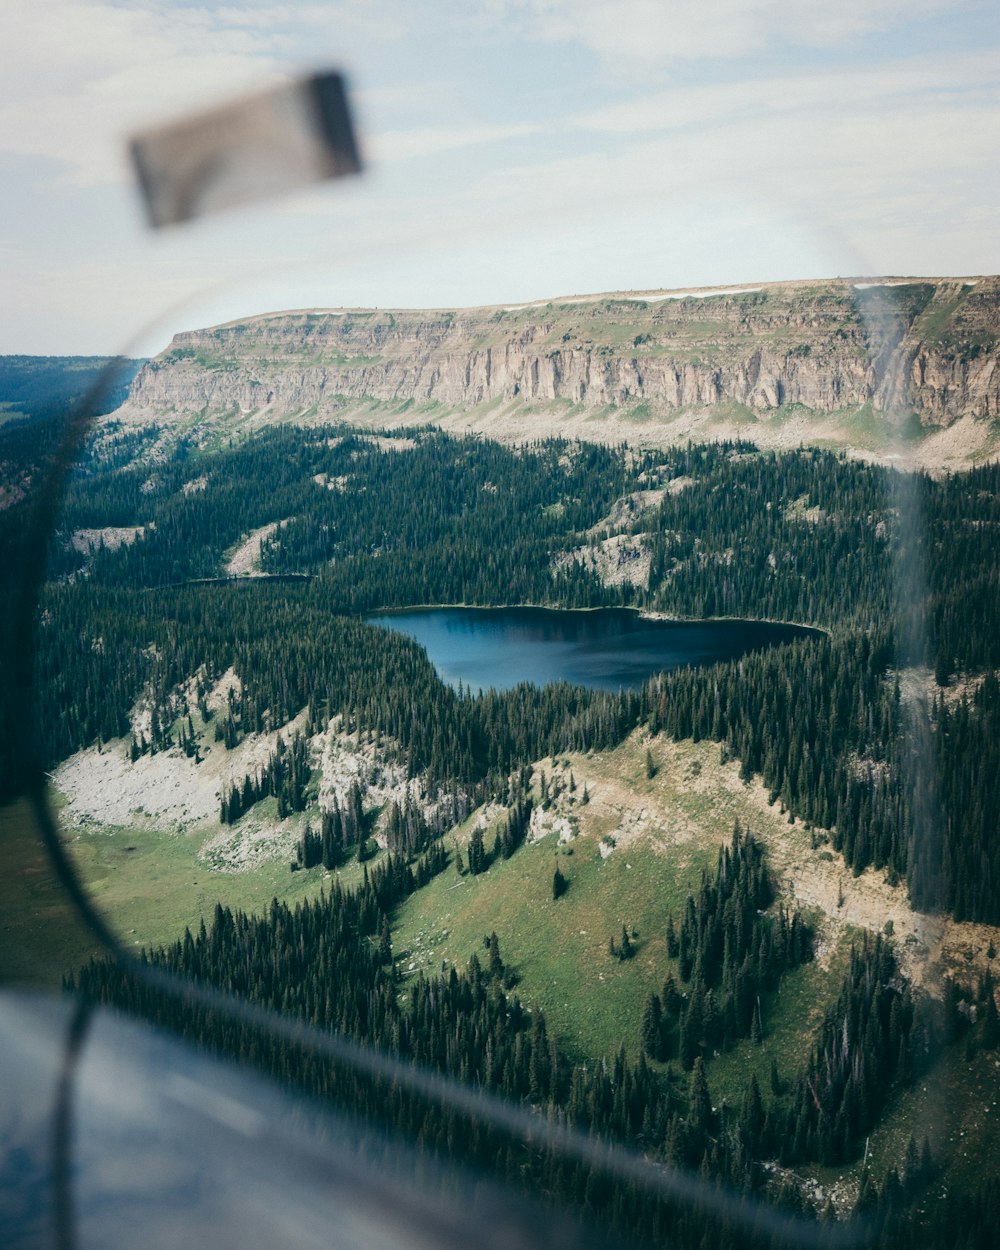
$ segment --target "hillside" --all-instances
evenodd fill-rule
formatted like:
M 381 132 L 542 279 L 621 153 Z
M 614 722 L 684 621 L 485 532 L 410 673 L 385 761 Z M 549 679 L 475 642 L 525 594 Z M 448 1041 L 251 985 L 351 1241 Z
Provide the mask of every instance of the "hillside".
M 687 439 L 750 436 L 762 447 L 791 447 L 808 441 L 933 467 L 955 466 L 990 456 L 995 448 L 1000 395 L 997 343 L 1000 332 L 1000 278 L 845 280 L 781 283 L 735 289 L 596 295 L 514 306 L 453 310 L 318 310 L 268 314 L 177 335 L 168 349 L 140 370 L 121 416 L 137 423 L 155 421 L 186 431 L 196 426 L 203 444 L 219 426 L 229 431 L 284 420 L 314 423 L 340 418 L 379 427 L 431 423 L 517 442 L 557 433 L 600 442 L 663 446 Z
M 0 424 L 21 418 L 43 419 L 61 414 L 67 406 L 83 396 L 115 358 L 107 357 L 50 357 L 15 355 L 0 356 Z M 123 359 L 99 407 L 101 412 L 110 412 L 126 398 L 131 383 L 142 361 Z
M 162 426 L 106 424 L 67 490 L 36 631 L 40 745 L 59 805 L 60 834 L 91 896 L 126 944 L 160 965 L 510 1098 L 539 1114 L 795 1208 L 844 1215 L 874 1203 L 906 1220 L 946 1192 L 993 1204 L 976 1186 L 993 1172 L 1000 1033 L 994 966 L 1000 943 L 1000 849 L 994 832 L 1000 780 L 999 464 L 942 476 L 908 475 L 822 449 L 760 451 L 748 440 L 645 450 L 555 439 L 522 446 L 416 427 L 400 404 L 397 432 L 283 422 L 252 432 L 210 423 L 198 447 L 194 413 L 175 426 L 173 454 L 149 456 Z M 796 642 L 692 667 L 655 663 L 634 691 L 572 685 L 554 659 L 542 682 L 494 690 L 454 689 L 415 640 L 364 618 L 397 606 L 537 604 L 580 620 L 591 611 L 804 622 L 821 628 Z M 5 893 L 0 975 L 57 979 L 75 967 L 84 990 L 246 1058 L 257 1045 L 148 1000 L 112 964 L 78 966 L 94 944 L 78 936 L 14 819 L 18 858 Z M 913 516 L 921 520 L 919 614 L 927 634 L 900 636 L 893 586 L 911 548 Z M 14 796 L 24 715 L 0 699 L 1 778 Z M 631 1244 L 700 1244 L 639 1209 L 620 1213 Z M 438 1112 L 385 1104 L 385 1115 L 429 1141 L 448 1140 Z M 279 1049 L 264 1064 L 325 1097 L 326 1077 Z M 0 510 L 0 550 L 16 551 L 30 499 Z M 480 1148 L 511 1179 L 531 1160 L 488 1140 Z M 541 1171 L 539 1191 L 562 1195 L 564 1180 Z M 598 1209 L 596 1181 L 579 1176 L 586 1207 Z M 869 1245 L 909 1244 L 891 1228 Z
M 647 1155 L 816 1212 L 898 1204 L 894 1194 L 976 1193 L 996 1154 L 990 1125 L 1000 1053 L 994 965 L 1000 941 L 1000 854 L 993 817 L 1000 803 L 999 464 L 939 477 L 909 475 L 814 448 L 760 453 L 751 441 L 650 450 L 553 440 L 517 446 L 412 427 L 393 436 L 336 425 L 276 424 L 243 437 L 191 439 L 197 413 L 179 423 L 174 455 L 148 456 L 161 428 L 108 423 L 69 488 L 43 594 L 37 642 L 40 745 L 57 793 L 62 837 L 96 903 L 125 940 L 158 964 L 456 1076 Z M 601 690 L 554 680 L 477 693 L 446 684 L 420 645 L 364 617 L 411 605 L 544 605 L 580 619 L 592 609 L 813 623 L 814 636 L 716 663 L 651 670 L 636 690 Z M 30 855 L 9 876 L 0 970 L 24 978 L 30 950 L 54 980 L 85 955 Z M 253 1039 L 214 1036 L 207 1021 L 170 1019 L 107 963 L 77 973 L 86 990 L 243 1055 Z M 916 602 L 927 636 L 900 637 L 893 583 L 905 556 L 924 571 Z M 23 716 L 8 698 L 0 709 L 8 792 L 15 795 Z M 15 553 L 28 499 L 0 511 L 0 547 Z M 326 1094 L 325 1079 L 273 1054 L 274 1071 Z M 448 1137 L 433 1107 L 408 1120 L 427 1142 Z M 531 1160 L 482 1144 L 510 1177 Z M 622 1225 L 664 1231 L 640 1210 Z M 541 1172 L 540 1191 L 561 1194 L 564 1181 Z
M 103 392 L 97 404 L 98 413 L 112 413 L 126 398 L 141 361 L 106 357 L 50 357 L 0 354 L 0 512 L 25 498 L 47 458 L 58 444 L 55 431 L 68 410 L 85 396 L 100 380 Z

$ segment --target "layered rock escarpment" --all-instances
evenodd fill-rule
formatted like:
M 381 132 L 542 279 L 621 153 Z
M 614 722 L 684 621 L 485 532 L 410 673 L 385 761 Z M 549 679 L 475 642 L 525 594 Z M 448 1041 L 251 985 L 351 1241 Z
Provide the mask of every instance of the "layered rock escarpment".
M 171 414 L 331 420 L 364 404 L 423 420 L 446 413 L 472 412 L 486 429 L 488 411 L 559 409 L 588 419 L 623 414 L 644 422 L 684 411 L 739 406 L 755 416 L 794 407 L 824 414 L 867 407 L 894 423 L 917 420 L 923 427 L 947 427 L 961 418 L 992 419 L 1000 416 L 1000 278 L 849 281 L 782 283 L 733 291 L 588 297 L 527 306 L 446 311 L 355 310 L 279 313 L 177 335 L 168 350 L 141 369 L 121 417 L 169 419 Z

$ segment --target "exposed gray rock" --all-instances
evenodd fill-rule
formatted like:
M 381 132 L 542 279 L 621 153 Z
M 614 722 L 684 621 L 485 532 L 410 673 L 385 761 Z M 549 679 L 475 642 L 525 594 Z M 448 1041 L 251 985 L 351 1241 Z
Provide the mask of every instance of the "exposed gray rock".
M 917 417 L 923 426 L 949 426 L 966 415 L 979 419 L 1000 417 L 1000 372 L 996 357 L 1000 330 L 1000 279 L 945 279 L 789 283 L 721 294 L 587 298 L 526 307 L 435 311 L 361 310 L 273 314 L 177 335 L 168 350 L 142 368 L 118 417 L 164 421 L 203 412 L 207 418 L 253 414 L 259 419 L 331 419 L 365 400 L 395 406 L 436 404 L 452 413 L 493 404 L 509 406 L 560 405 L 576 413 L 627 412 L 654 419 L 682 410 L 709 410 L 728 403 L 762 415 L 793 404 L 820 414 L 867 406 L 894 424 Z

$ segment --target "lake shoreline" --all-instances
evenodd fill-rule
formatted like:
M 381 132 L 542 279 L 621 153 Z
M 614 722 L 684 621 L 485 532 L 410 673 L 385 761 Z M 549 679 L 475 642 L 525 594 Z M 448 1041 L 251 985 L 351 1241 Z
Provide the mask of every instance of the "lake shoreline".
M 792 623 L 730 618 L 681 620 L 628 607 L 566 608 L 524 604 L 497 606 L 451 604 L 400 608 L 364 614 L 363 622 L 407 636 L 423 648 L 442 681 L 477 691 L 511 689 L 524 682 L 541 687 L 557 682 L 603 690 L 638 690 L 653 675 L 683 668 L 702 667 L 741 659 L 745 656 L 801 640 L 812 642 L 829 637 L 821 630 Z
M 387 616 L 411 613 L 451 610 L 484 611 L 527 609 L 557 613 L 579 613 L 618 612 L 635 614 L 638 619 L 688 625 L 719 623 L 786 626 L 828 638 L 832 637 L 832 631 L 824 626 L 782 618 L 721 616 L 683 616 L 627 605 L 568 606 L 526 602 L 482 604 L 459 602 L 442 602 L 438 603 L 422 603 L 376 608 L 351 614 L 363 622 L 374 616 Z

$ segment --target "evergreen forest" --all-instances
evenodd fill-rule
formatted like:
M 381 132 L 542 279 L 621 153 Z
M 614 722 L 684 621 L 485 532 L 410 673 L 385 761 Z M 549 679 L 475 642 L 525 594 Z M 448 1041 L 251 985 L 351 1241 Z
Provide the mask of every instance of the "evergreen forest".
M 758 1045 L 783 984 L 816 956 L 811 918 L 783 906 L 760 839 L 738 825 L 679 913 L 665 915 L 658 941 L 673 971 L 649 989 L 633 1052 L 579 1059 L 548 1029 L 543 1012 L 523 1001 L 499 931 L 465 967 L 404 979 L 393 958 L 392 929 L 400 905 L 447 869 L 477 876 L 521 852 L 538 794 L 531 785 L 533 763 L 561 753 L 613 750 L 635 731 L 711 743 L 804 827 L 826 830 L 852 873 L 873 869 L 906 889 L 913 907 L 961 922 L 1000 923 L 1000 465 L 932 479 L 814 449 L 766 453 L 745 442 L 646 450 L 554 440 L 514 447 L 417 427 L 378 438 L 346 427 L 270 428 L 211 451 L 109 417 L 90 441 L 71 481 L 49 555 L 37 626 L 34 718 L 0 690 L 0 794 L 16 796 L 28 724 L 47 769 L 95 743 L 139 757 L 176 750 L 197 761 L 206 736 L 227 752 L 252 735 L 282 730 L 267 760 L 220 795 L 218 821 L 230 828 L 264 801 L 306 822 L 288 873 L 319 873 L 356 858 L 362 883 L 257 916 L 219 906 L 211 923 L 141 957 L 145 968 L 165 969 L 513 1101 L 554 1124 L 570 1125 L 832 1229 L 834 1209 L 813 1209 L 794 1172 L 857 1165 L 881 1116 L 958 1047 L 991 1055 L 1000 1044 L 993 980 L 952 986 L 940 1002 L 903 976 L 890 934 L 857 934 L 837 996 L 822 1008 L 811 1049 L 764 1086 L 754 1078 L 737 1107 L 712 1100 L 712 1064 L 739 1044 Z M 481 1165 L 638 1245 L 732 1244 L 733 1229 L 706 1210 L 671 1203 L 407 1092 L 406 1086 L 362 1077 L 222 1013 L 172 999 L 126 964 L 105 959 L 74 973 L 67 983 L 89 997 L 168 1024 L 205 1046 L 242 1059 L 373 1124 L 389 1125 L 435 1156 Z M 733 661 L 654 674 L 638 689 L 607 693 L 561 683 L 475 693 L 443 683 L 421 646 L 362 619 L 378 609 L 440 604 L 629 608 L 694 619 L 724 617 L 801 622 L 824 632 Z M 915 1138 L 899 1167 L 877 1176 L 865 1170 L 856 1202 L 859 1245 L 987 1246 L 1000 1209 L 1000 1191 L 990 1178 L 932 1205 L 924 1200 L 946 1163 Z M 310 739 L 333 721 L 424 787 L 430 806 L 400 801 L 382 814 L 380 850 L 358 790 L 320 808 Z M 44 443 L 0 429 L 5 478 L 24 488 L 0 513 L 0 560 L 16 569 Z M 461 864 L 443 838 L 484 803 L 504 810 L 493 844 L 473 835 Z M 255 577 L 227 572 L 230 555 L 255 531 L 264 531 Z M 214 711 L 207 694 L 230 669 L 239 681 Z M 130 541 L 73 543 L 73 534 L 130 531 Z M 739 1233 L 741 1246 L 776 1244 L 764 1227 Z M 632 958 L 627 927 L 608 944 L 618 959 Z M 148 725 L 138 731 L 131 713 L 140 697 L 149 703 Z M 555 868 L 553 904 L 574 885 Z M 963 1242 L 948 1225 L 960 1202 Z

